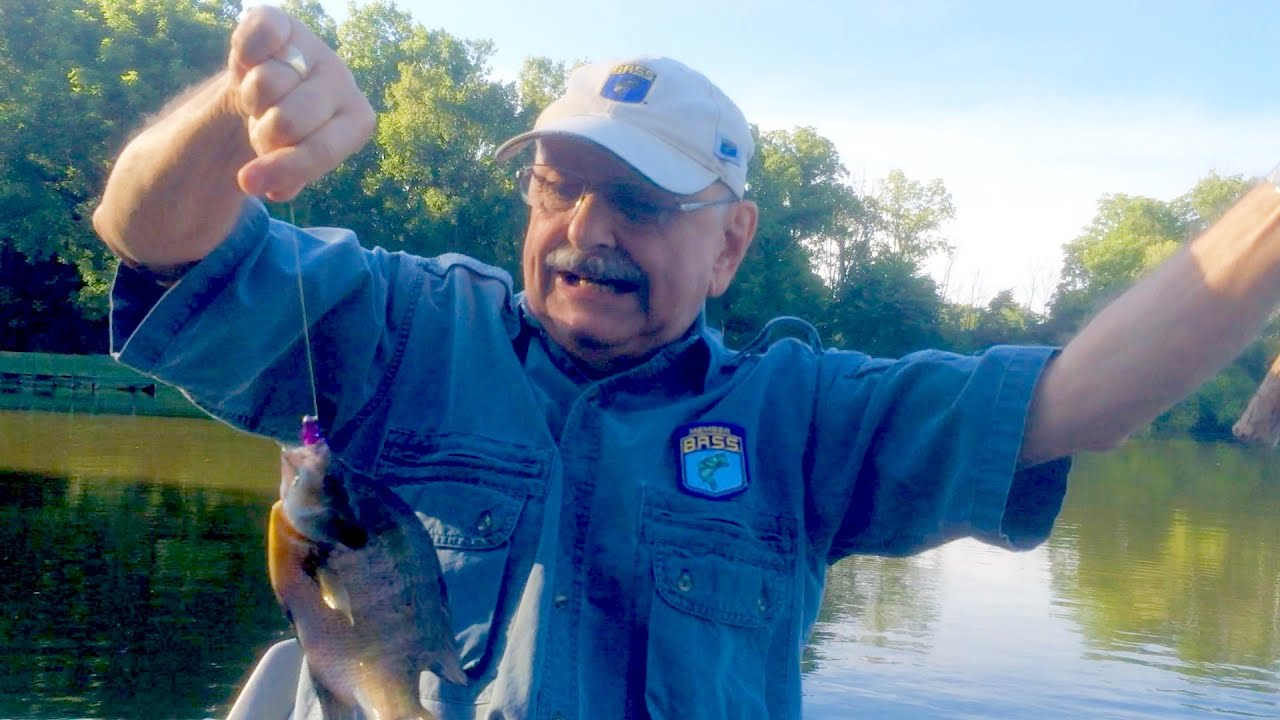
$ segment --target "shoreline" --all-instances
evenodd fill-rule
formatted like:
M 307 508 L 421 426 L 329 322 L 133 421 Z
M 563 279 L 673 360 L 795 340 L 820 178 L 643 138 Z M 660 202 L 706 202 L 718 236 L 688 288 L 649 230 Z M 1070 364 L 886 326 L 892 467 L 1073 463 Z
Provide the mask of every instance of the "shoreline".
M 0 410 L 33 410 L 57 412 L 174 417 L 208 417 L 179 391 L 117 363 L 108 355 L 70 355 L 0 351 Z

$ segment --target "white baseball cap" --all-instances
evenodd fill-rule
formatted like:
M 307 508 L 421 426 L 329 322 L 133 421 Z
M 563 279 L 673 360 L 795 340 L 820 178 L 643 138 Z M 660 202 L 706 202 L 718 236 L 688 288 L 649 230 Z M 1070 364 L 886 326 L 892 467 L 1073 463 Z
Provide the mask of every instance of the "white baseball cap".
M 741 199 L 745 191 L 747 166 L 755 150 L 750 128 L 739 108 L 705 76 L 676 61 L 665 57 L 645 56 L 635 58 L 597 63 L 578 67 L 568 76 L 565 93 L 542 111 L 532 130 L 509 139 L 495 151 L 499 162 L 511 158 L 531 141 L 548 136 L 571 136 L 589 140 L 609 150 L 660 187 L 678 195 L 697 193 L 720 179 Z

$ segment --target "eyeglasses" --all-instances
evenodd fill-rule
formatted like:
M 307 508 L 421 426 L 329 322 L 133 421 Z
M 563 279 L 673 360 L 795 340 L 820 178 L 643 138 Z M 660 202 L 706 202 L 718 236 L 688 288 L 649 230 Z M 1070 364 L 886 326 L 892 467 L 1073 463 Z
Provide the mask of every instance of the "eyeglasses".
M 548 214 L 574 213 L 588 193 L 593 193 L 606 202 L 627 223 L 637 229 L 650 229 L 664 226 L 674 215 L 714 206 L 736 203 L 739 199 L 732 195 L 715 200 L 692 202 L 670 202 L 656 198 L 654 190 L 638 183 L 620 182 L 594 183 L 572 173 L 547 165 L 531 165 L 520 169 L 516 175 L 522 200 L 532 208 Z

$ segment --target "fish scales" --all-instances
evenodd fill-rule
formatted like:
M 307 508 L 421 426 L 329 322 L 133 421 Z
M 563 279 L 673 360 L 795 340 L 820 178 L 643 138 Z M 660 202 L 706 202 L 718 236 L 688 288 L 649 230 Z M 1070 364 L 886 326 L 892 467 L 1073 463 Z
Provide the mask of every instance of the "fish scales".
M 414 512 L 393 492 L 359 475 L 330 473 L 328 445 L 322 441 L 283 450 L 281 498 L 272 508 L 269 536 L 269 569 L 273 589 L 298 633 L 326 720 L 349 717 L 356 707 L 377 720 L 431 719 L 418 700 L 418 676 L 423 671 L 433 671 L 450 682 L 465 684 L 450 624 L 440 567 L 429 535 Z

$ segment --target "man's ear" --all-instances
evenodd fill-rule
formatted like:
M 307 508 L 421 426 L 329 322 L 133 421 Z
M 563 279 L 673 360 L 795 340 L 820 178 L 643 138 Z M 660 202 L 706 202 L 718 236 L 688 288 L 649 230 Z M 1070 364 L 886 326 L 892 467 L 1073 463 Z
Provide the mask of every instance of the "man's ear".
M 724 246 L 713 267 L 711 282 L 708 292 L 708 297 L 718 297 L 726 291 L 743 260 L 754 238 L 758 220 L 758 207 L 753 201 L 745 200 L 731 205 L 725 214 L 723 227 L 724 233 Z

